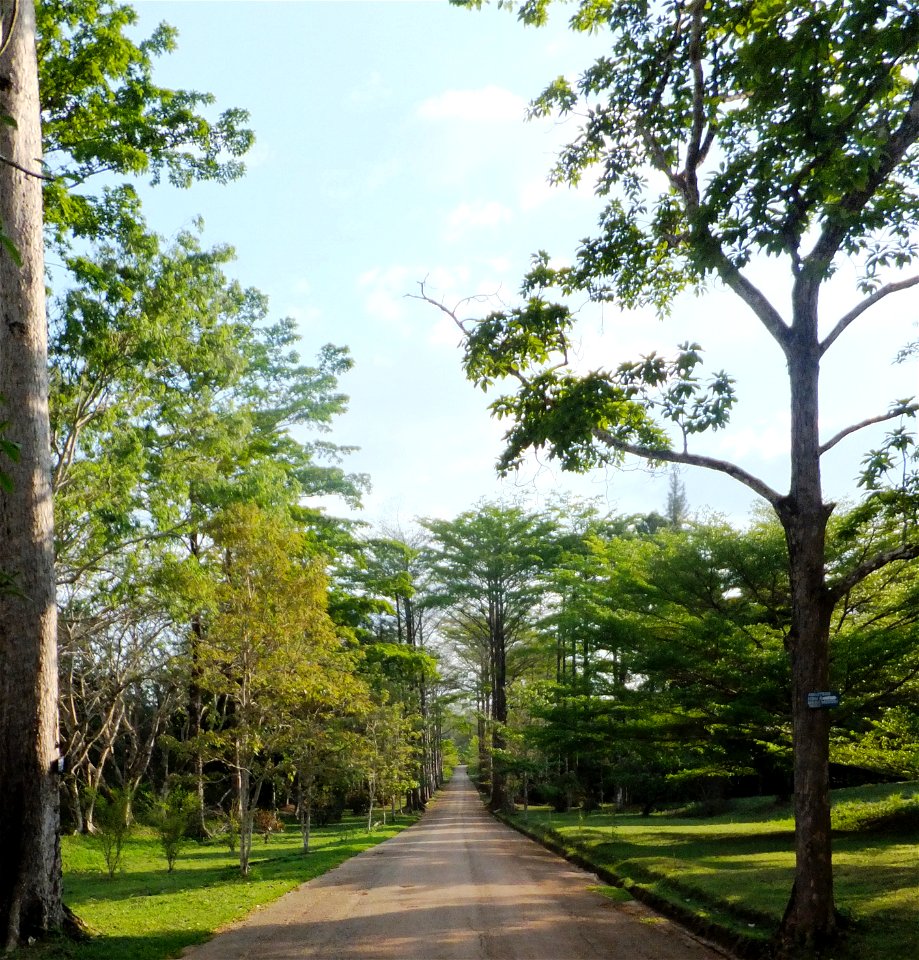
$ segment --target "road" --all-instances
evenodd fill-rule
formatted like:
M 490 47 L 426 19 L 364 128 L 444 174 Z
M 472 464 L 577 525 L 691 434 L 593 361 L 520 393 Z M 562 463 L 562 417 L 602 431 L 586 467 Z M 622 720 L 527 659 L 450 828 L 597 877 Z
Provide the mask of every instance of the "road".
M 635 902 L 616 904 L 589 888 L 598 884 L 596 877 L 575 867 L 492 818 L 483 807 L 462 766 L 418 824 L 292 892 L 201 946 L 188 949 L 182 956 L 192 960 L 463 960 L 722 960 L 725 954 L 692 938 L 687 932 Z

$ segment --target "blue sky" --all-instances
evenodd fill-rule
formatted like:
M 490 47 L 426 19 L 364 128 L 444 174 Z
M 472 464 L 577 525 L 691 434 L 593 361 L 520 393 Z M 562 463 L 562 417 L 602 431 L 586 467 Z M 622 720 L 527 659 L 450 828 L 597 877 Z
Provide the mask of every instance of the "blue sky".
M 545 180 L 557 148 L 575 132 L 575 122 L 523 122 L 527 102 L 558 74 L 574 74 L 604 48 L 602 38 L 571 34 L 561 17 L 544 30 L 523 29 L 507 11 L 468 12 L 434 0 L 275 2 L 266 0 L 139 0 L 141 34 L 163 19 L 179 28 L 179 51 L 159 62 L 159 83 L 213 92 L 220 107 L 248 108 L 257 139 L 244 180 L 226 186 L 200 185 L 183 193 L 161 186 L 147 198 L 147 214 L 158 231 L 170 236 L 203 216 L 206 242 L 234 245 L 238 279 L 269 294 L 273 315 L 297 318 L 307 357 L 325 342 L 349 345 L 357 365 L 341 384 L 351 400 L 349 413 L 337 422 L 332 440 L 360 447 L 347 466 L 370 474 L 374 489 L 366 500 L 365 519 L 406 524 L 415 516 L 453 516 L 479 499 L 521 496 L 537 507 L 555 490 L 571 489 L 622 513 L 663 509 L 668 480 L 637 465 L 570 479 L 550 464 L 530 464 L 517 479 L 499 482 L 493 473 L 503 428 L 489 419 L 486 397 L 463 379 L 457 331 L 432 308 L 408 297 L 422 280 L 450 305 L 471 294 L 499 292 L 512 301 L 532 252 L 543 247 L 563 261 L 592 229 L 600 205 L 587 183 L 577 189 L 550 188 Z M 687 297 L 676 304 L 670 321 L 587 306 L 580 361 L 586 366 L 610 365 L 656 348 L 665 353 L 687 338 L 701 342 L 712 370 L 726 368 L 737 380 L 742 400 L 729 430 L 703 440 L 697 450 L 736 460 L 780 488 L 785 485 L 788 412 L 782 359 L 742 305 L 717 286 L 704 297 Z M 825 367 L 824 434 L 886 409 L 890 400 L 916 393 L 916 367 L 890 365 L 897 348 L 916 335 L 916 295 L 907 293 L 866 315 Z M 719 476 L 687 469 L 683 475 L 692 509 L 745 517 L 753 500 L 740 485 Z M 868 443 L 865 438 L 842 443 L 825 465 L 830 496 L 854 496 L 857 464 Z M 825 307 L 827 327 L 855 301 L 849 273 L 843 270 Z M 755 270 L 759 282 L 785 306 L 784 277 L 775 263 L 763 263 Z

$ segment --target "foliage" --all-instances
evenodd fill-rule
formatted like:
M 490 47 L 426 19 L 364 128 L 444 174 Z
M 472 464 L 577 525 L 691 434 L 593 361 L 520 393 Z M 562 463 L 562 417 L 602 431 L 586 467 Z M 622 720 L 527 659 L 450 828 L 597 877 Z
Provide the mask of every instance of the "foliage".
M 280 763 L 277 754 L 301 698 L 326 683 L 328 676 L 318 669 L 336 642 L 334 628 L 326 612 L 325 579 L 321 564 L 310 553 L 305 538 L 283 516 L 264 514 L 253 504 L 232 506 L 215 520 L 210 531 L 221 555 L 208 580 L 200 581 L 203 591 L 198 599 L 208 618 L 206 641 L 198 648 L 200 686 L 228 708 L 232 721 L 223 727 L 213 726 L 201 735 L 201 745 L 216 758 L 224 758 L 235 772 L 237 808 L 240 826 L 240 870 L 247 874 L 252 837 L 252 818 L 262 785 Z
M 147 175 L 155 185 L 164 177 L 175 186 L 186 187 L 199 180 L 226 182 L 240 176 L 244 169 L 241 159 L 254 142 L 246 111 L 231 107 L 212 120 L 205 118 L 215 100 L 212 94 L 163 88 L 153 78 L 156 60 L 176 48 L 177 32 L 162 22 L 147 39 L 137 42 L 131 37 L 138 17 L 132 7 L 113 0 L 42 0 L 37 6 L 38 49 L 45 161 L 51 175 L 45 190 L 45 223 L 58 246 L 70 235 L 86 238 L 106 234 L 111 229 L 113 205 L 131 204 L 134 196 L 131 187 L 109 188 L 94 196 L 86 191 L 85 183 L 102 174 L 132 178 Z
M 186 790 L 181 788 L 173 788 L 167 796 L 156 803 L 153 810 L 154 823 L 159 842 L 167 862 L 169 873 L 173 872 L 183 845 L 187 838 L 192 821 L 197 809 L 197 798 Z
M 131 796 L 123 790 L 112 789 L 107 796 L 100 795 L 96 800 L 97 812 L 97 830 L 95 838 L 103 855 L 109 880 L 113 879 L 121 865 L 125 844 L 133 829 L 130 819 Z
M 8 423 L 4 421 L 0 423 L 0 456 L 4 457 L 15 463 L 18 462 L 20 449 L 19 444 L 9 438 L 4 436 Z M 0 490 L 9 491 L 11 482 L 9 476 L 0 469 Z M 0 394 L 0 403 L 3 403 L 3 398 Z
M 433 582 L 432 601 L 447 612 L 441 628 L 474 676 L 480 756 L 478 763 L 480 778 L 487 768 L 493 808 L 503 808 L 509 804 L 503 762 L 508 716 L 507 687 L 519 668 L 515 658 L 525 659 L 535 626 L 543 612 L 543 575 L 556 548 L 554 519 L 527 512 L 517 506 L 481 503 L 476 510 L 466 511 L 451 521 L 431 519 L 422 522 L 433 538 L 426 554 Z

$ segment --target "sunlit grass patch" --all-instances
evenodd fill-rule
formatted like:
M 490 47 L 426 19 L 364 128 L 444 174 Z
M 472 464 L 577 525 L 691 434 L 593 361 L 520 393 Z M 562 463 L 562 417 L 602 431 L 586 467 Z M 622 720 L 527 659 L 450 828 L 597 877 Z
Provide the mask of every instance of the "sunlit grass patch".
M 738 935 L 764 941 L 778 928 L 789 897 L 794 873 L 794 824 L 789 804 L 780 804 L 768 797 L 737 801 L 730 810 L 705 820 L 661 814 L 647 816 L 606 810 L 586 816 L 532 808 L 527 819 L 518 814 L 514 820 L 522 829 L 547 837 L 637 892 L 644 891 Z M 919 836 L 907 812 L 919 795 L 919 782 L 871 786 L 834 792 L 834 805 L 851 829 L 834 840 L 836 904 L 853 922 L 845 941 L 834 953 L 835 960 L 914 955 L 919 913 Z
M 299 829 L 290 825 L 283 833 L 273 835 L 268 844 L 257 838 L 253 844 L 250 877 L 240 877 L 237 858 L 216 840 L 203 844 L 190 843 L 183 849 L 173 873 L 168 873 L 165 858 L 153 833 L 140 827 L 126 843 L 122 870 L 109 880 L 101 851 L 90 837 L 64 837 L 62 843 L 65 902 L 91 930 L 94 938 L 86 943 L 59 942 L 22 950 L 14 956 L 20 960 L 157 960 L 176 956 L 186 946 L 207 940 L 215 930 L 247 915 L 257 906 L 268 903 L 302 883 L 324 873 L 358 853 L 395 835 L 418 819 L 408 814 L 367 834 L 364 819 L 351 818 L 338 825 L 313 829 L 310 854 L 302 854 Z

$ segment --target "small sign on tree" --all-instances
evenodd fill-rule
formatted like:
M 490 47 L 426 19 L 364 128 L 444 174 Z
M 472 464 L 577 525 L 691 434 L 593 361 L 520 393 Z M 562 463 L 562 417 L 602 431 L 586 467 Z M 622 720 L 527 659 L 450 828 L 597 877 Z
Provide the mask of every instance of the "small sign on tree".
M 816 709 L 825 709 L 838 707 L 840 703 L 840 697 L 838 692 L 830 691 L 822 691 L 818 692 L 812 692 L 807 694 L 807 704 L 809 708 Z

